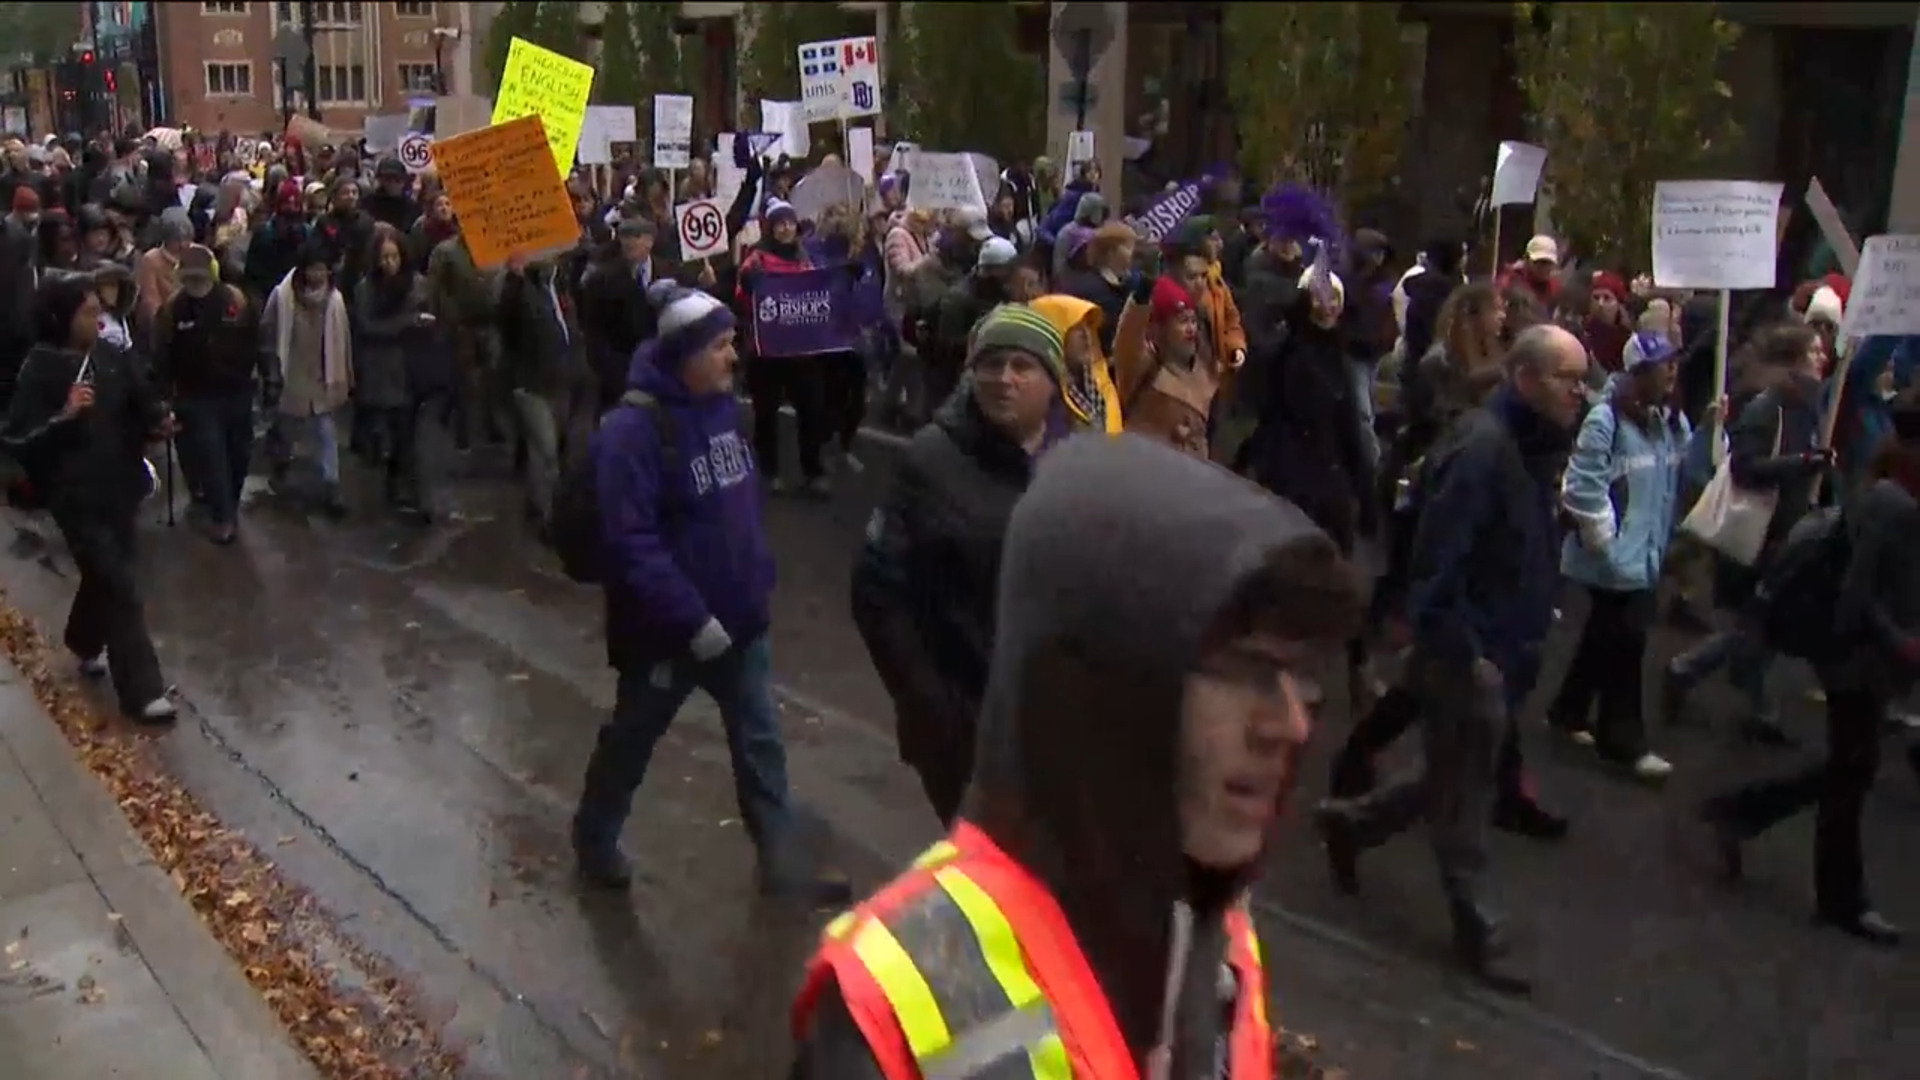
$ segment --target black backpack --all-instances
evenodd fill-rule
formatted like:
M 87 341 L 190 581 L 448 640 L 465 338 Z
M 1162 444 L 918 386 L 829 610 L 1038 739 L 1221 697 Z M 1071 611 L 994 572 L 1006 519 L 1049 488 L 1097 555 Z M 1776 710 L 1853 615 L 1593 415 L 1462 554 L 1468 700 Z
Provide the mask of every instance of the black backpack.
M 602 532 L 596 473 L 590 440 L 583 440 L 581 445 L 570 447 L 568 459 L 554 492 L 548 538 L 568 579 L 584 584 L 599 584 L 602 579 Z M 624 393 L 615 407 L 600 418 L 601 425 L 621 407 L 643 408 L 652 416 L 661 451 L 661 475 L 676 475 L 679 470 L 679 447 L 670 413 L 654 396 L 644 391 L 630 389 Z
M 1807 661 L 1837 660 L 1853 646 L 1836 634 L 1835 610 L 1851 553 L 1841 510 L 1835 506 L 1811 511 L 1794 524 L 1762 570 L 1749 613 L 1757 623 L 1767 646 L 1780 653 Z

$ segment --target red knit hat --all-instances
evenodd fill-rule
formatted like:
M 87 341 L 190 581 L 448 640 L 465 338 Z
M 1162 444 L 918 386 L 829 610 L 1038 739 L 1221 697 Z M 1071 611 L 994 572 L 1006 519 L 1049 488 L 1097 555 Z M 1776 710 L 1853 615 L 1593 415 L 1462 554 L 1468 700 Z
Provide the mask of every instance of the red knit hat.
M 1594 273 L 1591 280 L 1589 292 L 1595 293 L 1604 291 L 1610 293 L 1618 300 L 1625 300 L 1629 295 L 1627 287 L 1622 279 L 1617 275 L 1609 271 L 1601 270 Z
M 1150 321 L 1156 323 L 1169 322 L 1180 313 L 1193 310 L 1192 300 L 1187 290 L 1169 277 L 1161 276 L 1155 282 L 1150 301 Z
M 14 191 L 11 207 L 12 211 L 18 213 L 26 213 L 41 210 L 41 201 L 37 192 L 30 186 L 26 184 L 20 184 Z
M 1834 291 L 1843 306 L 1849 301 L 1851 284 L 1849 279 L 1843 274 L 1836 272 L 1826 275 L 1822 280 L 1822 284 Z

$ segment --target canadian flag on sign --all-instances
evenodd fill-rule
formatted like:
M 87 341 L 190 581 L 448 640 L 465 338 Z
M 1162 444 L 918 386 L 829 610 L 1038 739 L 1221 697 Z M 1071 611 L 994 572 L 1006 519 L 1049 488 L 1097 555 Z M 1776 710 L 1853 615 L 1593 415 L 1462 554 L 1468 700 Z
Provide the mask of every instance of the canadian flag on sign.
M 874 38 L 850 39 L 843 43 L 843 66 L 850 68 L 857 64 L 873 64 L 877 62 L 877 53 Z

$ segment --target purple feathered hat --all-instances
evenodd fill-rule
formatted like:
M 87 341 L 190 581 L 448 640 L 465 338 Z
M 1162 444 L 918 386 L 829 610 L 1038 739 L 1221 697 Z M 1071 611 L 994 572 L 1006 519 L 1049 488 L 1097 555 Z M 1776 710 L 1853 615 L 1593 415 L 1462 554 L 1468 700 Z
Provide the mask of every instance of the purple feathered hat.
M 1336 208 L 1324 197 L 1305 185 L 1287 183 L 1276 185 L 1263 196 L 1260 205 L 1266 236 L 1296 241 L 1305 247 L 1317 241 L 1319 250 L 1309 254 L 1324 254 L 1329 264 L 1337 263 L 1345 240 Z

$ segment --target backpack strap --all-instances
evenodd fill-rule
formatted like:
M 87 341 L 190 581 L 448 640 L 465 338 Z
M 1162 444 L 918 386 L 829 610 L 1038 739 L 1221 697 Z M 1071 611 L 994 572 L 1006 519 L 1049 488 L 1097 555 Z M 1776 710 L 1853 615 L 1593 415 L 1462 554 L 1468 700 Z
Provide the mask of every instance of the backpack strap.
M 670 471 L 678 470 L 680 450 L 670 415 L 655 396 L 643 390 L 627 389 L 618 401 L 621 405 L 642 409 L 652 416 L 660 447 L 662 468 Z

